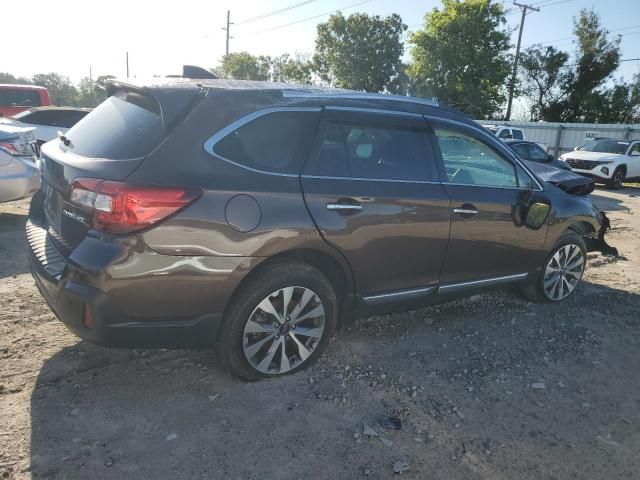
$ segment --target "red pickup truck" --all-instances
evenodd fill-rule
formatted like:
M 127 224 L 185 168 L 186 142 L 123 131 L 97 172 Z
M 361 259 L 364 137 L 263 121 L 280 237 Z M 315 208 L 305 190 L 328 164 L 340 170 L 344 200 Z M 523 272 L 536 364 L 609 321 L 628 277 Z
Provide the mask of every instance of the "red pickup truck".
M 47 89 L 41 86 L 12 84 L 0 84 L 0 116 L 12 116 L 24 110 L 34 107 L 51 105 L 50 97 Z

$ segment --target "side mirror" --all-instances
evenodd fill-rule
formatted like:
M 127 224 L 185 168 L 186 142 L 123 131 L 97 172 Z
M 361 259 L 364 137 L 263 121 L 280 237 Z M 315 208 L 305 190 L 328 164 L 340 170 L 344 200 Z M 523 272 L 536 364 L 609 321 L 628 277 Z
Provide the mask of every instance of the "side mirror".
M 576 146 L 576 148 L 575 146 L 573 150 L 576 151 L 580 148 Z
M 550 205 L 543 203 L 537 202 L 530 205 L 528 209 L 527 215 L 525 221 L 526 226 L 532 229 L 536 230 L 542 227 L 544 224 L 550 211 Z
M 548 157 L 548 161 L 550 161 L 550 162 L 555 160 L 555 157 L 554 156 L 549 154 Z

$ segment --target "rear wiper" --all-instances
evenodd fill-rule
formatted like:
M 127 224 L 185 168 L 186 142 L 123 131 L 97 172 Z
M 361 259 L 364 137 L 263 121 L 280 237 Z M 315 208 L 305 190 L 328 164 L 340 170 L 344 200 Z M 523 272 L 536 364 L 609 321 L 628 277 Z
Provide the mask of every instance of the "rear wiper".
M 58 131 L 57 134 L 58 137 L 66 147 L 73 148 L 73 145 L 70 139 L 67 138 L 62 132 Z

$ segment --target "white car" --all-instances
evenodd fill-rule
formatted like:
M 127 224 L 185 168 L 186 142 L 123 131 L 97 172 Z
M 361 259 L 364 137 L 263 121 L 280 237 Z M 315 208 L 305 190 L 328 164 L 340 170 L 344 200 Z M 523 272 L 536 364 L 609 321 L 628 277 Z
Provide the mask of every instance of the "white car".
M 508 139 L 525 140 L 525 135 L 523 130 L 519 128 L 507 126 L 495 125 L 483 125 L 484 129 L 485 128 L 498 137 L 504 140 Z
M 33 127 L 36 141 L 39 145 L 56 138 L 58 132 L 64 133 L 90 112 L 90 108 L 62 107 L 36 107 L 20 112 L 12 117 L 0 118 L 0 126 L 5 125 L 11 125 L 23 127 Z
M 596 138 L 589 141 L 580 147 L 576 147 L 574 151 L 561 155 L 558 160 L 565 161 L 573 171 L 589 177 L 599 183 L 603 183 L 614 189 L 621 188 L 624 179 L 640 178 L 640 140 L 622 140 L 607 138 Z
M 25 128 L 12 125 L 0 125 L 0 203 L 15 200 L 31 196 L 40 186 L 40 174 L 35 155 L 36 149 L 35 145 L 34 128 Z

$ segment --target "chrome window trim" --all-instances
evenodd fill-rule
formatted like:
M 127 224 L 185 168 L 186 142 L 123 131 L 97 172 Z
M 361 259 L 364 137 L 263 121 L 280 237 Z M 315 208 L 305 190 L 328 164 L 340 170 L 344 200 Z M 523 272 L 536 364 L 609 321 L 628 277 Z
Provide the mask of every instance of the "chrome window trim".
M 330 106 L 325 107 L 325 111 L 335 111 L 350 112 L 363 113 L 380 114 L 394 116 L 398 116 L 412 118 L 418 120 L 422 120 L 423 116 L 422 114 L 392 110 L 388 110 L 371 108 L 351 107 Z M 426 125 L 425 128 L 426 131 Z
M 480 280 L 462 282 L 438 286 L 438 294 L 445 293 L 452 293 L 472 288 L 479 287 L 497 285 L 525 279 L 528 277 L 528 273 L 518 273 L 520 274 L 515 274 L 497 277 L 488 278 Z
M 235 166 L 257 173 L 283 177 L 298 178 L 299 174 L 284 173 L 258 169 L 239 163 L 216 153 L 214 150 L 216 143 L 234 131 L 252 121 L 272 113 L 285 112 L 310 112 L 321 113 L 322 107 L 289 107 L 283 106 L 281 107 L 270 107 L 253 111 L 233 121 L 211 136 L 204 142 L 203 147 L 206 152 L 211 155 Z
M 354 93 L 311 93 L 289 90 L 290 91 L 284 90 L 282 94 L 283 98 L 304 98 L 327 99 L 368 100 L 384 100 L 418 104 L 439 107 L 438 101 L 423 98 L 407 96 L 387 94 L 377 94 L 353 92 Z
M 427 120 L 432 120 L 438 122 L 454 124 L 463 127 L 469 128 L 484 136 L 489 134 L 479 125 L 469 124 L 446 118 L 426 114 L 422 116 Z M 508 151 L 505 146 L 505 151 L 509 154 L 506 156 L 523 169 L 535 184 L 538 188 L 533 190 L 543 192 L 544 188 L 528 168 L 521 162 L 517 156 Z M 499 187 L 495 186 L 479 185 L 473 185 L 461 184 L 467 186 L 475 186 L 485 188 L 503 188 L 517 190 L 528 190 L 525 188 Z M 444 184 L 457 185 L 462 185 L 447 182 L 443 182 Z M 514 172 L 516 176 L 517 179 L 517 173 Z

